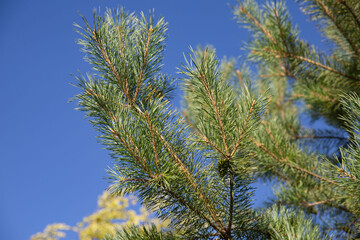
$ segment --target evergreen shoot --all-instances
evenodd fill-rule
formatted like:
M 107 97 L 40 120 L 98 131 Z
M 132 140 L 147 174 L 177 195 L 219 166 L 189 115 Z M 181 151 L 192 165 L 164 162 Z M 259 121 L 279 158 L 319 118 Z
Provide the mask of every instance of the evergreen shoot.
M 129 13 L 122 9 L 108 11 L 102 16 L 94 13 L 93 25 L 84 20 L 84 26 L 76 26 L 81 37 L 78 41 L 86 55 L 85 59 L 92 67 L 93 73 L 77 77 L 77 86 L 82 92 L 76 96 L 80 110 L 84 111 L 99 135 L 99 139 L 114 159 L 114 165 L 107 171 L 112 183 L 108 190 L 115 195 L 134 193 L 146 208 L 154 212 L 159 219 L 171 221 L 167 229 L 158 229 L 154 226 L 126 226 L 108 239 L 325 239 L 360 239 L 360 95 L 360 2 L 356 0 L 298 0 L 300 7 L 321 31 L 329 49 L 324 51 L 302 39 L 285 6 L 285 1 L 267 1 L 260 4 L 252 0 L 242 0 L 232 10 L 240 26 L 248 28 L 252 37 L 245 47 L 249 55 L 242 60 L 250 67 L 240 67 L 233 61 L 219 61 L 214 48 L 190 49 L 179 69 L 182 77 L 178 80 L 184 93 L 184 111 L 176 110 L 171 103 L 175 86 L 174 79 L 161 71 L 167 35 L 167 24 L 163 18 L 157 19 L 152 11 L 149 15 Z M 274 185 L 275 197 L 262 209 L 253 209 L 252 204 L 254 189 L 253 182 L 268 180 Z M 329 127 L 320 129 L 303 125 L 300 120 L 303 115 L 326 122 Z

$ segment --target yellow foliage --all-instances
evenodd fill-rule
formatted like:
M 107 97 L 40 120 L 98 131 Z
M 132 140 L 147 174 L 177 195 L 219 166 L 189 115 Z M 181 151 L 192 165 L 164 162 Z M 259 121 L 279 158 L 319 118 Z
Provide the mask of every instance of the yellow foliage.
M 138 225 L 141 224 L 154 223 L 159 228 L 167 227 L 168 222 L 162 222 L 158 219 L 150 219 L 150 214 L 143 206 L 140 210 L 140 214 L 138 214 L 133 210 L 128 209 L 130 204 L 135 205 L 136 203 L 135 199 L 130 199 L 123 196 L 114 196 L 106 191 L 98 198 L 98 209 L 92 214 L 83 218 L 82 222 L 78 223 L 77 226 L 72 228 L 64 224 L 56 224 L 48 225 L 43 233 L 38 233 L 32 236 L 30 240 L 55 240 L 66 236 L 64 232 L 58 230 L 72 230 L 78 233 L 80 240 L 103 239 L 105 236 L 114 234 L 119 229 L 127 225 L 132 224 Z
M 98 205 L 99 209 L 94 213 L 89 216 L 84 218 L 82 222 L 77 225 L 78 229 L 79 237 L 81 240 L 102 239 L 107 235 L 110 235 L 116 233 L 116 230 L 125 225 L 132 224 L 138 224 L 142 222 L 148 221 L 149 214 L 146 210 L 142 210 L 139 216 L 135 211 L 126 209 L 129 207 L 129 199 L 122 197 L 116 197 L 105 191 L 98 201 Z M 114 220 L 123 220 L 120 222 Z
M 56 223 L 54 224 L 47 225 L 43 232 L 39 233 L 36 234 L 31 237 L 31 240 L 57 240 L 58 238 L 62 238 L 66 236 L 66 233 L 62 231 L 66 230 L 70 230 L 71 228 L 71 227 L 65 224 L 61 223 Z

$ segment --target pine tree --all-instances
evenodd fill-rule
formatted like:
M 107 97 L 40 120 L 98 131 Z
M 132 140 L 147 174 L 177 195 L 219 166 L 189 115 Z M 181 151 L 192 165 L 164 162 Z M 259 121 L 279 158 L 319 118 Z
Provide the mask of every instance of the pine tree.
M 154 13 L 137 15 L 121 10 L 107 11 L 103 17 L 95 13 L 93 27 L 84 19 L 85 27 L 77 26 L 82 37 L 79 42 L 94 73 L 76 77 L 81 92 L 76 97 L 80 110 L 85 111 L 90 122 L 99 133 L 100 142 L 110 151 L 115 164 L 108 171 L 112 184 L 108 189 L 114 194 L 135 193 L 146 207 L 156 213 L 159 218 L 171 221 L 168 231 L 133 226 L 125 229 L 108 239 L 348 239 L 360 237 L 360 137 L 360 96 L 360 14 L 360 3 L 356 0 L 300 0 L 301 8 L 319 26 L 331 49 L 323 52 L 300 38 L 298 29 L 292 23 L 284 1 L 270 1 L 262 5 L 250 0 L 243 0 L 233 7 L 234 14 L 241 25 L 247 27 L 253 36 L 246 47 L 249 53 L 244 61 L 250 67 L 239 67 L 232 61 L 219 61 L 213 48 L 191 49 L 180 69 L 185 109 L 183 115 L 170 104 L 175 86 L 172 77 L 161 72 L 167 25 L 163 18 L 155 19 Z M 269 180 L 276 186 L 275 198 L 268 208 L 258 210 L 251 207 L 254 189 L 252 183 L 258 179 Z M 332 128 L 328 130 L 304 127 L 299 118 L 304 114 L 326 121 Z

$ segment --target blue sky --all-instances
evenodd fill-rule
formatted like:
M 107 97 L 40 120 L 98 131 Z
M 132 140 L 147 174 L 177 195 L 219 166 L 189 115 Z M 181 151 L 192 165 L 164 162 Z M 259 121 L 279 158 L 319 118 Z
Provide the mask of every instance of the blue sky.
M 206 0 L 189 1 L 149 0 L 79 0 L 75 1 L 65 0 L 57 1 L 45 0 L 19 1 L 1 0 L 0 5 L 0 62 L 1 76 L 0 99 L 1 112 L 0 119 L 1 132 L 0 137 L 1 162 L 0 173 L 0 239 L 14 240 L 27 239 L 33 234 L 42 230 L 48 223 L 61 222 L 73 225 L 96 209 L 97 198 L 108 185 L 105 169 L 112 164 L 109 155 L 96 140 L 96 134 L 81 112 L 74 110 L 75 104 L 67 101 L 79 91 L 69 83 L 76 81 L 69 75 L 79 70 L 83 73 L 90 71 L 90 67 L 83 60 L 83 55 L 75 41 L 78 37 L 74 31 L 73 22 L 82 23 L 78 11 L 91 20 L 93 8 L 113 8 L 124 6 L 126 10 L 139 12 L 154 9 L 157 16 L 164 16 L 169 23 L 169 37 L 164 62 L 164 72 L 176 75 L 176 69 L 183 60 L 183 54 L 192 46 L 211 44 L 217 49 L 218 56 L 240 56 L 241 43 L 249 38 L 246 31 L 239 28 L 233 18 L 229 5 L 235 5 L 236 1 Z M 288 1 L 294 22 L 299 23 L 304 38 L 320 43 L 319 34 L 305 21 L 305 17 L 298 10 L 293 1 Z M 179 107 L 180 97 L 176 97 L 173 102 Z M 267 191 L 269 187 L 260 186 L 261 191 Z M 262 199 L 261 192 L 256 198 Z

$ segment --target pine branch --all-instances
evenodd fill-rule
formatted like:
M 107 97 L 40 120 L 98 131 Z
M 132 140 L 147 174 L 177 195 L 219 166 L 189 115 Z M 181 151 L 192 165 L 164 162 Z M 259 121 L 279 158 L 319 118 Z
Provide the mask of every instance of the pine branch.
M 316 2 L 321 8 L 327 17 L 329 18 L 339 31 L 349 44 L 355 53 L 358 55 L 360 54 L 360 50 L 356 47 L 355 43 L 353 42 L 348 34 L 348 32 L 344 30 L 338 22 L 336 18 L 332 13 L 328 7 L 327 7 L 323 1 L 321 1 L 317 0 Z
M 225 132 L 224 127 L 218 108 L 211 91 L 210 90 L 206 80 L 205 81 L 204 73 L 200 72 L 199 73 L 199 77 L 202 81 L 202 83 L 204 87 L 214 109 L 215 114 L 221 130 L 222 135 L 222 139 L 225 149 L 226 154 L 228 157 L 229 153 L 228 146 L 227 147 L 226 138 L 227 138 Z
M 159 137 L 162 142 L 175 161 L 176 164 L 184 174 L 188 181 L 200 198 L 204 202 L 205 206 L 208 210 L 213 220 L 222 227 L 224 225 L 223 224 L 220 219 L 217 218 L 213 208 L 210 205 L 208 200 L 202 192 L 195 180 L 187 168 L 177 155 L 163 135 L 158 132 L 158 130 L 155 130 L 155 132 Z
M 357 16 L 353 10 L 348 4 L 346 0 L 338 0 L 336 1 L 341 3 L 339 4 L 343 4 L 346 8 L 348 11 L 349 12 L 350 12 L 355 22 L 359 29 L 360 32 L 360 20 L 358 16 Z
M 246 134 L 246 131 L 248 127 L 251 117 L 252 116 L 254 112 L 254 109 L 256 102 L 255 98 L 252 102 L 247 116 L 246 119 L 243 129 L 240 134 L 239 138 L 234 147 L 232 153 L 231 151 L 230 157 L 233 157 L 236 152 L 237 151 L 240 144 L 243 138 Z
M 158 133 L 158 130 L 156 130 L 155 134 L 159 135 L 160 139 L 164 144 L 166 148 L 173 158 L 181 170 L 185 175 L 194 189 L 199 195 L 199 197 L 203 200 L 204 200 L 205 205 L 208 209 L 212 217 L 215 222 L 219 222 L 221 226 L 222 225 L 221 221 L 218 220 L 215 216 L 216 216 L 214 212 L 209 206 L 208 201 L 204 196 L 204 194 L 199 190 L 201 189 L 197 186 L 196 182 L 183 163 L 172 148 L 170 144 L 166 141 L 163 135 Z M 130 96 L 125 96 L 129 99 L 128 100 L 132 105 L 134 109 L 141 117 L 142 118 L 146 120 L 146 116 L 135 104 Z M 145 163 L 144 164 L 145 160 L 141 160 L 137 158 L 137 159 L 144 169 L 146 171 L 151 175 Z M 125 142 L 117 133 L 115 130 L 114 133 L 125 146 L 132 152 L 132 150 Z M 139 151 L 137 148 L 135 143 L 130 138 L 132 145 L 134 146 L 138 153 Z M 109 66 L 113 66 L 109 59 Z M 114 119 L 115 122 L 117 122 L 117 119 Z M 103 55 L 106 56 L 108 55 Z
M 283 158 L 284 160 L 284 157 L 282 153 L 282 151 L 277 140 L 275 138 L 271 132 L 271 130 L 267 127 L 264 125 L 267 124 L 265 121 L 261 121 L 264 126 L 266 131 L 270 137 L 274 144 L 282 160 Z
M 199 131 L 189 119 L 189 118 L 186 112 L 183 112 L 183 114 L 188 124 L 191 128 L 203 141 L 211 146 L 217 151 L 225 158 L 229 157 L 228 156 L 228 155 L 219 148 L 212 142 L 203 134 Z
M 91 123 L 100 134 L 100 138 L 115 160 L 115 166 L 110 174 L 114 182 L 110 189 L 114 192 L 136 192 L 144 205 L 156 211 L 161 219 L 171 219 L 171 229 L 180 230 L 184 238 L 204 238 L 239 239 L 290 238 L 321 239 L 321 231 L 301 212 L 287 211 L 283 208 L 274 208 L 265 213 L 251 210 L 251 201 L 253 176 L 268 177 L 276 176 L 286 181 L 276 196 L 292 205 L 314 209 L 324 216 L 334 210 L 343 215 L 335 217 L 344 224 L 358 217 L 359 180 L 357 171 L 360 153 L 359 100 L 355 97 L 345 97 L 346 101 L 339 98 L 342 87 L 345 92 L 358 91 L 357 60 L 352 56 L 344 55 L 336 50 L 333 57 L 322 54 L 305 42 L 299 40 L 297 28 L 293 27 L 283 2 L 267 3 L 260 10 L 254 1 L 246 0 L 235 10 L 238 17 L 254 34 L 249 57 L 259 68 L 260 81 L 258 89 L 247 84 L 251 74 L 235 68 L 234 62 L 220 65 L 214 50 L 209 49 L 194 51 L 182 69 L 187 108 L 184 117 L 178 116 L 168 100 L 168 94 L 173 88 L 170 78 L 160 73 L 166 34 L 166 24 L 161 18 L 157 24 L 152 16 L 148 22 L 144 15 L 139 19 L 135 15 L 116 12 L 114 19 L 109 12 L 105 18 L 97 17 L 93 27 L 82 28 L 80 34 L 85 38 L 79 41 L 87 55 L 87 60 L 96 72 L 85 80 L 81 78 L 78 84 L 83 93 L 78 95 L 80 110 L 86 111 Z M 311 104 L 316 115 L 334 116 L 339 113 L 350 113 L 338 121 L 347 128 L 350 139 L 331 133 L 324 134 L 302 130 L 297 111 L 298 106 L 291 102 L 295 97 Z M 339 15 L 344 11 L 353 23 L 359 25 L 358 13 L 347 1 L 335 2 L 342 8 L 338 11 L 325 1 L 320 2 L 328 9 L 320 9 L 323 13 L 314 12 L 331 19 L 327 22 L 330 39 L 338 37 L 344 46 L 348 46 L 340 35 L 341 30 L 345 32 L 344 38 L 355 35 L 348 31 L 357 28 L 339 23 Z M 340 149 L 341 162 L 337 159 L 316 158 L 311 149 L 292 141 L 301 139 L 332 139 L 351 142 Z M 168 235 L 154 230 L 136 235 L 136 228 L 132 228 L 129 236 L 155 236 L 160 239 Z M 268 87 L 274 95 L 268 100 L 260 94 Z M 233 81 L 238 81 L 238 89 L 232 85 Z M 355 49 L 358 45 L 354 37 L 353 42 Z M 267 115 L 263 115 L 268 102 Z M 331 18 L 336 25 L 332 28 Z M 127 238 L 124 230 L 122 237 Z
M 349 139 L 345 137 L 333 136 L 325 136 L 309 135 L 299 135 L 297 136 L 291 136 L 292 141 L 293 140 L 306 139 L 330 139 L 345 140 L 349 140 Z
M 230 216 L 229 217 L 229 221 L 227 229 L 227 232 L 229 236 L 229 239 L 231 239 L 231 233 L 233 220 L 234 202 L 234 195 L 233 190 L 234 192 L 234 186 L 233 171 L 234 170 L 230 169 L 230 173 L 229 175 L 230 181 L 229 185 L 230 184 L 229 198 L 230 198 L 229 212 Z
M 194 212 L 203 219 L 205 219 L 208 224 L 215 230 L 220 233 L 223 232 L 220 230 L 222 229 L 218 227 L 216 221 L 214 223 L 199 210 L 189 202 L 188 202 L 183 199 L 177 194 L 175 192 L 168 188 L 165 188 L 165 192 L 166 191 L 172 196 L 179 201 L 182 205 L 186 206 Z
M 292 54 L 292 53 L 281 52 L 279 51 L 267 48 L 265 48 L 264 51 L 267 52 L 275 53 L 276 54 L 275 57 L 282 58 L 286 57 L 303 61 L 310 64 L 328 71 L 339 75 L 355 81 L 360 81 L 360 79 L 357 78 L 341 71 L 335 69 L 329 66 L 325 65 L 321 63 L 302 56 Z M 252 53 L 257 54 L 261 53 L 260 52 L 252 51 Z
M 142 157 L 138 148 L 133 139 L 130 136 L 130 141 L 131 145 L 135 147 L 135 151 L 132 149 L 120 135 L 118 131 L 111 127 L 109 127 L 110 132 L 123 144 L 134 157 L 140 165 L 149 175 L 151 177 L 152 175 L 148 168 L 147 168 L 145 159 Z M 109 117 L 114 123 L 118 123 L 119 122 L 117 118 L 110 110 L 107 105 L 101 104 L 106 100 L 98 101 L 103 97 L 97 94 L 90 88 L 85 91 L 91 96 L 94 96 L 96 101 L 100 108 L 104 109 L 106 113 L 107 113 Z M 125 131 L 121 125 L 117 125 L 122 129 L 123 133 Z
M 146 111 L 145 115 L 146 117 L 149 128 L 151 134 L 153 147 L 155 158 L 156 165 L 157 171 L 158 174 L 159 172 L 159 161 L 158 156 L 156 143 L 155 136 L 152 124 L 151 123 L 150 117 L 148 112 Z
M 223 223 L 217 218 L 215 212 L 214 214 L 214 210 L 210 206 L 207 199 L 201 191 L 199 187 L 197 186 L 196 182 L 186 167 L 176 154 L 168 143 L 162 135 L 160 133 L 160 138 L 164 143 L 167 149 L 170 153 L 175 161 L 175 162 L 180 168 L 185 175 L 188 180 L 193 188 L 199 195 L 200 199 L 202 199 L 204 202 L 206 207 L 211 215 L 213 220 L 217 223 L 219 223 L 221 227 L 223 227 Z
M 146 63 L 148 57 L 148 53 L 149 49 L 150 41 L 153 29 L 152 25 L 150 25 L 147 36 L 147 40 L 145 49 L 144 58 L 141 69 L 141 72 L 138 80 L 137 83 L 136 89 L 133 101 L 135 102 L 137 98 L 138 92 L 139 94 L 140 87 L 142 83 L 143 77 L 145 71 Z
M 129 173 L 121 172 L 125 176 L 130 176 L 120 178 L 120 182 L 132 182 L 139 183 L 138 188 L 143 181 L 147 185 L 140 187 L 143 189 L 150 187 L 150 183 L 155 185 L 165 176 L 160 170 L 160 157 L 167 153 L 178 168 L 180 175 L 180 179 L 184 179 L 188 182 L 189 186 L 184 186 L 187 192 L 184 198 L 167 188 L 167 192 L 176 198 L 179 203 L 191 211 L 195 211 L 201 220 L 202 218 L 217 231 L 221 232 L 225 227 L 207 193 L 203 192 L 204 187 L 199 185 L 197 181 L 186 165 L 178 154 L 179 149 L 172 144 L 173 138 L 169 141 L 167 136 L 162 133 L 164 130 L 153 124 L 149 111 L 153 111 L 151 104 L 152 99 L 141 99 L 141 101 L 137 101 L 146 72 L 153 71 L 150 67 L 156 67 L 156 65 L 150 65 L 155 61 L 153 55 L 149 56 L 150 50 L 150 45 L 154 45 L 152 36 L 153 28 L 150 24 L 142 57 L 143 62 L 139 65 L 133 64 L 131 68 L 119 69 L 127 76 L 126 70 L 133 76 L 135 76 L 134 71 L 139 73 L 138 81 L 131 83 L 136 85 L 133 98 L 130 93 L 130 83 L 121 81 L 120 74 L 116 67 L 117 63 L 111 48 L 105 43 L 105 45 L 110 49 L 106 50 L 101 37 L 105 38 L 105 42 L 109 40 L 107 29 L 100 33 L 106 36 L 101 36 L 96 29 L 91 29 L 93 36 L 87 40 L 96 42 L 96 47 L 90 43 L 82 42 L 89 53 L 94 54 L 93 63 L 96 65 L 106 63 L 107 69 L 99 67 L 96 68 L 104 71 L 109 70 L 110 76 L 116 79 L 116 85 L 118 85 L 125 96 L 123 100 L 129 104 L 130 108 L 126 114 L 140 123 L 139 127 L 146 130 L 150 137 L 145 140 L 151 142 L 153 160 L 157 174 L 156 175 L 151 172 L 152 165 L 150 159 L 145 159 L 138 147 L 138 143 L 139 139 L 134 140 L 131 134 L 127 134 L 127 129 L 122 125 L 123 121 L 119 121 L 117 115 L 118 109 L 114 110 L 117 106 L 110 104 L 122 105 L 112 92 L 108 92 L 103 86 L 99 85 L 100 82 L 94 82 L 95 86 L 105 93 L 107 97 L 103 97 L 95 92 L 85 84 L 81 87 L 88 95 L 93 97 L 97 105 L 91 106 L 94 104 L 79 94 L 79 99 L 84 100 L 81 104 L 86 111 L 90 110 L 94 112 L 90 115 L 97 118 L 93 123 L 98 125 L 100 130 L 105 134 L 103 137 L 109 140 L 104 144 L 110 144 L 110 141 L 118 142 L 124 150 L 119 151 L 122 155 L 126 149 L 129 158 L 128 164 L 133 164 L 132 161 L 137 162 L 142 170 L 147 173 L 151 180 L 137 181 L 142 178 L 132 177 L 133 173 Z M 101 26 L 105 28 L 110 27 L 116 29 L 116 37 L 119 42 L 120 48 L 119 54 L 122 58 L 126 57 L 125 52 L 135 49 L 137 52 L 136 47 L 124 50 L 130 45 L 125 46 L 123 38 L 123 29 L 109 22 L 106 22 Z M 200 208 L 207 211 L 200 210 L 188 203 L 191 198 L 197 199 L 196 201 L 201 203 Z M 162 147 L 165 152 L 158 153 L 158 147 Z M 125 58 L 120 65 L 123 67 L 127 64 Z M 109 148 L 116 152 L 117 145 Z M 162 40 L 162 37 L 157 36 L 154 40 Z M 136 30 L 130 34 L 140 34 Z M 164 105 L 168 103 L 160 99 Z M 97 113 L 105 112 L 102 116 Z M 205 215 L 210 214 L 210 219 Z M 109 80 L 115 87 L 115 83 Z M 123 172 L 124 169 L 117 169 Z M 139 69 L 134 69 L 134 67 L 139 67 Z M 190 192 L 192 196 L 187 196 Z M 151 63 L 147 62 L 149 58 Z
M 284 164 L 290 167 L 299 171 L 307 174 L 308 175 L 323 181 L 334 185 L 338 185 L 338 183 L 323 177 L 310 171 L 295 165 L 294 165 L 287 160 L 289 159 L 282 159 L 277 156 L 272 152 L 263 145 L 265 144 L 260 143 L 254 139 L 250 138 L 249 138 L 255 145 L 267 154 L 280 163 Z
M 239 7 L 240 11 L 240 12 L 244 13 L 258 28 L 269 38 L 274 45 L 278 46 L 278 44 L 275 40 L 274 38 L 266 28 L 254 17 L 244 8 L 241 6 Z
M 125 39 L 124 41 L 122 34 L 123 36 L 123 30 L 120 25 L 116 28 L 118 31 L 118 36 L 120 44 L 121 44 L 120 53 L 123 60 L 122 63 L 123 63 L 122 66 L 125 70 L 124 73 L 125 77 L 124 75 L 125 88 L 122 90 L 126 89 L 129 89 L 128 77 L 127 72 L 127 58 L 125 54 Z
M 326 203 L 332 202 L 336 200 L 336 198 L 332 198 L 330 199 L 324 200 L 311 203 L 306 203 L 305 206 L 308 207 L 312 207 Z
M 286 52 L 290 52 L 288 47 L 288 43 L 287 45 L 284 35 L 283 29 L 281 25 L 280 20 L 277 9 L 274 7 L 273 6 L 273 10 L 277 25 L 278 28 L 280 33 L 280 38 L 284 47 L 286 48 Z
M 358 179 L 354 176 L 345 170 L 346 169 L 341 168 L 339 169 L 338 170 L 340 177 L 343 177 L 344 175 L 349 178 L 353 179 L 353 180 L 358 182 L 359 183 L 360 183 L 360 179 Z
M 129 91 L 128 84 L 127 80 L 125 78 L 125 85 L 124 85 L 116 68 L 111 61 L 101 41 L 99 37 L 99 35 L 96 29 L 91 30 L 93 34 L 93 38 L 98 45 L 99 50 L 100 49 L 103 59 L 105 60 L 109 67 L 111 71 L 114 75 L 119 85 L 122 89 L 126 97 L 129 99 L 131 98 L 130 95 Z

